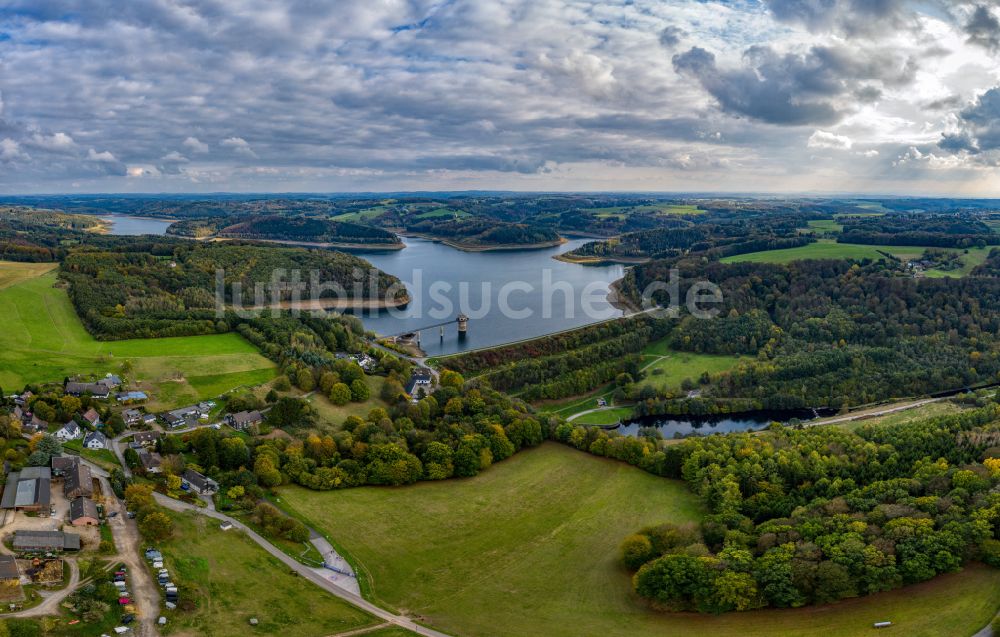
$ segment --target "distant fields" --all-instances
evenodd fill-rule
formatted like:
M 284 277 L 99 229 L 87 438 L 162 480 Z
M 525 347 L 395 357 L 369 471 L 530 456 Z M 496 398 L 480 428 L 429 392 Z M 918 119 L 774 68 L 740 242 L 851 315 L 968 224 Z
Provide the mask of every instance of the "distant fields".
M 631 592 L 629 574 L 617 565 L 616 550 L 621 538 L 645 524 L 698 519 L 700 506 L 684 484 L 655 477 L 619 463 L 586 455 L 551 442 L 538 449 L 524 451 L 474 478 L 391 488 L 370 487 L 320 493 L 296 487 L 281 488 L 282 504 L 305 516 L 347 551 L 371 580 L 376 600 L 418 616 L 432 626 L 463 637 L 533 635 L 555 636 L 658 637 L 665 635 L 712 635 L 716 637 L 859 637 L 872 634 L 873 621 L 893 620 L 893 634 L 922 637 L 967 637 L 986 624 L 1000 605 L 1000 570 L 977 566 L 924 584 L 873 597 L 846 601 L 834 606 L 710 616 L 654 612 Z
M 701 209 L 697 205 L 664 203 L 629 207 L 627 206 L 592 208 L 581 209 L 602 218 L 614 217 L 621 218 L 632 213 L 655 213 L 661 215 L 691 215 L 704 214 L 705 210 Z
M 927 248 L 919 246 L 880 246 L 838 243 L 828 239 L 822 239 L 816 242 L 800 247 L 751 253 L 723 258 L 724 263 L 746 262 L 767 263 L 788 263 L 796 260 L 811 259 L 879 259 L 884 257 L 879 251 L 886 252 L 904 260 L 919 258 Z M 948 250 L 963 253 L 964 268 L 958 270 L 950 271 L 930 270 L 925 274 L 929 277 L 958 277 L 966 275 L 976 266 L 982 263 L 989 254 L 990 248 L 969 248 L 966 252 L 958 249 Z
M 125 359 L 133 361 L 136 380 L 153 395 L 152 407 L 178 406 L 182 403 L 215 396 L 235 386 L 264 382 L 274 377 L 275 366 L 239 335 L 233 333 L 205 336 L 99 342 L 85 330 L 76 314 L 65 290 L 53 286 L 56 281 L 55 271 L 31 278 L 22 276 L 20 281 L 0 290 L 0 343 L 4 364 L 0 369 L 0 386 L 7 390 L 18 390 L 29 382 L 59 382 L 66 376 L 81 373 L 104 373 L 116 371 Z M 12 277 L 9 273 L 19 269 L 0 261 L 0 279 Z

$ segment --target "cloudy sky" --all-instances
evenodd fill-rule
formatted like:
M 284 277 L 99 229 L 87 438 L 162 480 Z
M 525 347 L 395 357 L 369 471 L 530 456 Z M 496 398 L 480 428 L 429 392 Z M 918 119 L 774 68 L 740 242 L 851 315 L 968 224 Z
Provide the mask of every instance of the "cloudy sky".
M 0 0 L 0 192 L 356 191 L 481 189 L 808 192 L 852 192 L 1000 196 L 1000 0 L 625 0 L 598 2 L 575 0 L 77 0 Z

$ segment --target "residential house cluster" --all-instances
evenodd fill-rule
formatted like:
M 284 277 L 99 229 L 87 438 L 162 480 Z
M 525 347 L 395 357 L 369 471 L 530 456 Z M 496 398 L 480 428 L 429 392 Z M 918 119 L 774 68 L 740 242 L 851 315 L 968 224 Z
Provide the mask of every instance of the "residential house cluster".
M 198 421 L 207 418 L 212 408 L 216 405 L 212 402 L 208 401 L 166 412 L 160 415 L 161 418 L 168 427 L 176 429 L 196 425 Z
M 148 473 L 157 473 L 161 472 L 162 456 L 153 450 L 160 435 L 158 432 L 139 432 L 133 437 L 133 441 L 129 443 L 129 447 L 136 451 L 142 468 Z

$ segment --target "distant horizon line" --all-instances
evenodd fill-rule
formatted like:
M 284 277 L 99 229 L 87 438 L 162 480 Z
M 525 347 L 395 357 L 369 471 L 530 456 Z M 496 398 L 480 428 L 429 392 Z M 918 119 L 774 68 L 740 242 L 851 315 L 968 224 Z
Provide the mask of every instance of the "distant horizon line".
M 911 194 L 850 192 L 830 191 L 794 191 L 782 192 L 760 191 L 687 191 L 655 190 L 506 190 L 470 189 L 466 190 L 386 190 L 382 191 L 362 190 L 323 191 L 317 190 L 287 191 L 236 191 L 176 192 L 86 192 L 0 193 L 0 201 L 9 198 L 80 197 L 118 197 L 131 198 L 158 197 L 162 198 L 284 196 L 335 196 L 342 197 L 433 196 L 508 195 L 538 196 L 543 195 L 607 195 L 660 196 L 694 198 L 726 197 L 759 199 L 774 198 L 848 198 L 871 199 L 957 199 L 975 201 L 1000 201 L 1000 194 L 993 196 L 972 196 L 953 194 Z

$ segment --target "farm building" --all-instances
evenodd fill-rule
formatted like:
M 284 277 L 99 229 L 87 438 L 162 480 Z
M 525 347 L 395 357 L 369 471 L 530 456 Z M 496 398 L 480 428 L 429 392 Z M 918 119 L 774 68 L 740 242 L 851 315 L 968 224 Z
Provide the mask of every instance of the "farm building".
M 95 526 L 100 523 L 100 519 L 97 507 L 94 501 L 88 498 L 80 497 L 72 501 L 70 507 L 70 521 L 73 526 Z
M 67 471 L 63 486 L 64 493 L 67 498 L 88 497 L 92 497 L 93 493 L 93 482 L 91 469 L 85 464 L 79 462 Z
M 77 396 L 82 396 L 88 394 L 92 395 L 94 398 L 105 399 L 109 396 L 110 390 L 107 385 L 98 383 L 67 382 L 63 391 L 68 395 Z
M 11 510 L 36 512 L 43 516 L 48 516 L 50 511 L 51 495 L 50 489 L 51 471 L 46 467 L 28 467 L 19 472 L 10 472 L 7 476 L 7 480 L 0 503 L 0 508 Z
M 79 551 L 81 544 L 79 535 L 55 531 L 16 530 L 14 536 L 13 547 L 15 551 L 24 552 L 60 552 L 66 550 Z

